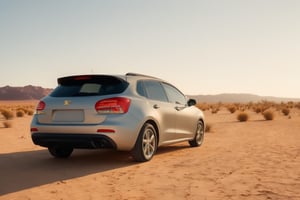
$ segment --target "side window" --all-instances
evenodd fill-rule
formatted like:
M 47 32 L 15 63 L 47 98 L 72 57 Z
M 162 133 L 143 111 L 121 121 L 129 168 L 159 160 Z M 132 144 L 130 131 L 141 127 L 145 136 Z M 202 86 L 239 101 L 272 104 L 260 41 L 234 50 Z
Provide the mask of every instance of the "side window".
M 155 81 L 143 81 L 144 86 L 146 91 L 147 96 L 149 99 L 161 101 L 168 102 L 168 99 L 164 90 L 162 86 L 159 82 Z
M 186 104 L 186 98 L 179 90 L 172 86 L 168 84 L 164 83 L 162 83 L 163 86 L 167 94 L 168 98 L 170 102 L 184 105 Z
M 138 94 L 142 96 L 147 97 L 146 93 L 144 89 L 143 81 L 138 81 L 137 84 L 137 88 L 136 89 Z

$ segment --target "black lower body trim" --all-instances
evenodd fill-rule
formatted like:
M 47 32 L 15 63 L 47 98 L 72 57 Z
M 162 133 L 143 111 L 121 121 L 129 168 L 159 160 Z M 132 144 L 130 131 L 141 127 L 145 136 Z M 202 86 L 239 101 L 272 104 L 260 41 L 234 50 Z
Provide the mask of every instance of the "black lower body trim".
M 99 149 L 103 148 L 116 149 L 116 145 L 115 142 L 108 137 L 103 135 L 95 134 L 79 134 L 49 133 L 33 133 L 31 136 L 34 143 L 34 144 L 39 145 L 44 147 L 63 146 L 67 146 L 75 148 L 88 149 Z

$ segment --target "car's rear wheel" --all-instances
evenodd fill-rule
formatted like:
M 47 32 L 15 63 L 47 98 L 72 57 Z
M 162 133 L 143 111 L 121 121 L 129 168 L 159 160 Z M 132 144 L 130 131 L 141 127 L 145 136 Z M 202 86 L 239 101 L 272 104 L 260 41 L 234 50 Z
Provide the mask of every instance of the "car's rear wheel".
M 199 121 L 197 125 L 195 136 L 193 140 L 189 141 L 190 146 L 192 147 L 196 147 L 201 146 L 202 142 L 203 144 L 204 136 L 204 125 L 202 121 Z
M 156 152 L 157 148 L 157 134 L 156 130 L 151 123 L 145 123 L 143 127 L 140 132 L 134 148 L 132 151 L 132 155 L 135 160 L 141 162 L 150 161 Z
M 56 158 L 67 158 L 72 154 L 73 150 L 73 148 L 71 147 L 64 147 L 58 146 L 54 146 L 52 147 L 48 147 L 48 150 L 50 154 Z

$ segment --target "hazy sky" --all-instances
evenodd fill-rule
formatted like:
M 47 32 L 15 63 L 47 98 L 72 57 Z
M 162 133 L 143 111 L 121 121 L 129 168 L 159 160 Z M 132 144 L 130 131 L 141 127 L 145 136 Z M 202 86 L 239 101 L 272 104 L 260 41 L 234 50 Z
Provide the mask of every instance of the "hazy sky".
M 160 77 L 174 84 L 186 94 L 250 93 L 261 95 L 288 97 L 300 97 L 300 0 L 294 0 L 113 0 L 0 0 L 0 66 L 1 72 L 0 87 L 7 85 L 13 86 L 36 85 L 44 87 L 55 87 L 57 77 L 76 74 L 102 73 L 107 74 L 123 74 L 127 72 L 134 72 L 147 74 Z

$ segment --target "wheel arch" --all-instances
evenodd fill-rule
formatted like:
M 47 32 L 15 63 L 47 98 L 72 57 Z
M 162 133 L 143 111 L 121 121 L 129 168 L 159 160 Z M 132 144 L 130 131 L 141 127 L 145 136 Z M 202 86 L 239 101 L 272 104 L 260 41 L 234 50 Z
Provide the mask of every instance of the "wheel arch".
M 203 118 L 199 118 L 198 121 L 200 121 L 204 124 L 203 125 L 205 129 L 205 122 Z
M 148 123 L 152 125 L 155 129 L 157 136 L 157 146 L 159 144 L 160 136 L 160 134 L 159 129 L 157 124 L 154 120 L 150 119 L 148 119 L 144 124 Z

